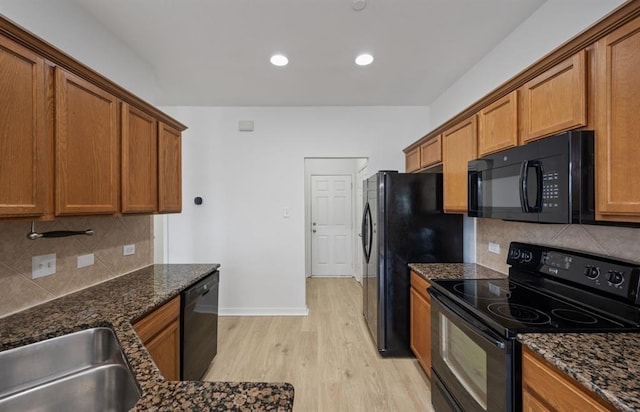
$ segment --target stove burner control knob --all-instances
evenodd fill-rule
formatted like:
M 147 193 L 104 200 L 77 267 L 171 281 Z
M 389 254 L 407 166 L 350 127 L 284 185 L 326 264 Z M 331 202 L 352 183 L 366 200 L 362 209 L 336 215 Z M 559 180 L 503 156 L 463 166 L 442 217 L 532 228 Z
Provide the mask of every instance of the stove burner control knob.
M 585 268 L 584 275 L 590 279 L 594 280 L 598 278 L 600 274 L 600 269 L 599 267 L 591 266 L 586 266 Z
M 611 284 L 615 285 L 619 285 L 623 282 L 624 278 L 622 273 L 617 271 L 611 270 L 607 272 L 607 279 Z
M 522 254 L 522 260 L 526 263 L 531 262 L 533 256 L 531 251 L 524 251 Z
M 521 257 L 521 253 L 520 249 L 517 249 L 515 248 L 511 250 L 511 256 L 512 258 L 517 260 L 518 259 Z

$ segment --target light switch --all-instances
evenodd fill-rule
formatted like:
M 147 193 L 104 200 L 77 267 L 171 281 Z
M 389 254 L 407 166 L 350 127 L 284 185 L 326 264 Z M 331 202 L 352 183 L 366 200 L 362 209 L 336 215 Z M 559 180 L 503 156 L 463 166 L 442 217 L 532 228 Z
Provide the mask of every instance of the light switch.
M 82 255 L 77 257 L 77 268 L 80 268 L 89 266 L 94 265 L 94 255 L 95 254 L 91 253 L 90 254 Z

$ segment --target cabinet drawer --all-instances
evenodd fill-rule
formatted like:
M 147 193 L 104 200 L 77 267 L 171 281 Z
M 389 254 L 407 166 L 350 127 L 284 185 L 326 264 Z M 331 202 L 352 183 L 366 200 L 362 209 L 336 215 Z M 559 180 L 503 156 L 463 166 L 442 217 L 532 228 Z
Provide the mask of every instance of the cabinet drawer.
M 173 321 L 179 318 L 180 314 L 180 296 L 177 296 L 162 306 L 151 312 L 133 324 L 134 329 L 144 343 L 149 341 L 169 325 Z
M 415 271 L 411 270 L 411 286 L 415 288 L 421 296 L 425 298 L 430 303 L 430 297 L 427 292 L 427 288 L 430 286 L 429 281 L 425 279 Z

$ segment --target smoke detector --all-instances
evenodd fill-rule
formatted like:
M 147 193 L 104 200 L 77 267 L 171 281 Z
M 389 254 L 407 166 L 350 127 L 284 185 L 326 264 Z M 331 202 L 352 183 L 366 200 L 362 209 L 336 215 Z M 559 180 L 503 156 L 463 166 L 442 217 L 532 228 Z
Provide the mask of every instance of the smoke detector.
M 364 9 L 366 6 L 366 0 L 353 0 L 352 3 L 352 9 L 356 11 L 360 11 Z

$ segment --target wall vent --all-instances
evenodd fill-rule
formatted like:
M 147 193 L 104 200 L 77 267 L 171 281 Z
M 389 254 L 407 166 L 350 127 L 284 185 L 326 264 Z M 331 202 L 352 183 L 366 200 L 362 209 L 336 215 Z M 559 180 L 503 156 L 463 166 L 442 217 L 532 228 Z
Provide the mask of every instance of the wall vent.
M 240 120 L 238 124 L 238 130 L 242 132 L 253 132 L 254 130 L 254 122 L 249 120 Z

